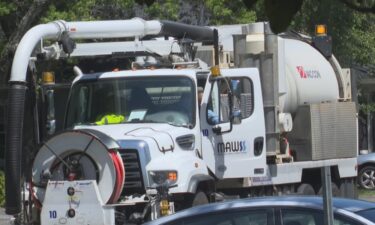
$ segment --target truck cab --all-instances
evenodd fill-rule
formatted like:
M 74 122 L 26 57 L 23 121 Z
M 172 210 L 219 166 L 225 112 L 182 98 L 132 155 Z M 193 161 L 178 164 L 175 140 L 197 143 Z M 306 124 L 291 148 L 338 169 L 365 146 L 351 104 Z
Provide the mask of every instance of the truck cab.
M 203 191 L 207 197 L 214 192 L 214 179 L 265 176 L 266 158 L 264 147 L 265 132 L 261 90 L 258 70 L 249 68 L 235 69 L 222 69 L 219 75 L 213 76 L 210 71 L 191 68 L 180 69 L 130 70 L 90 74 L 79 74 L 73 82 L 68 100 L 65 124 L 66 129 L 81 130 L 95 130 L 108 136 L 118 143 L 120 147 L 118 151 L 124 164 L 125 176 L 123 189 L 119 202 L 130 199 L 134 203 L 135 196 L 142 196 L 137 203 L 143 203 L 147 188 L 168 182 L 173 186 L 168 193 L 176 195 L 176 208 L 188 207 L 190 199 L 199 191 Z M 199 102 L 198 91 L 202 87 L 204 91 L 201 102 Z M 89 166 L 83 166 L 81 174 L 87 174 L 84 170 L 93 168 Z M 170 180 L 169 174 L 174 174 L 174 179 Z M 61 172 L 51 171 L 52 174 L 61 174 Z M 37 171 L 43 171 L 50 168 L 44 168 Z M 212 120 L 213 113 L 217 119 Z M 38 172 L 35 177 L 41 176 Z

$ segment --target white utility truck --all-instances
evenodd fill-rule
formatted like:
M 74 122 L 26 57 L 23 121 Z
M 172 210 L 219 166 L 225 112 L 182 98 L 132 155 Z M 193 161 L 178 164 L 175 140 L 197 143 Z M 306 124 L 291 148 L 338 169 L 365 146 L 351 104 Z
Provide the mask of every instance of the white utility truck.
M 71 22 L 57 21 L 36 26 L 27 32 L 18 46 L 13 63 L 10 81 L 8 110 L 6 162 L 6 212 L 16 217 L 18 223 L 63 224 L 119 224 L 140 223 L 192 206 L 230 198 L 290 194 L 314 195 L 321 193 L 322 182 L 321 167 L 330 167 L 333 194 L 353 197 L 355 188 L 357 145 L 357 129 L 355 105 L 351 101 L 349 72 L 341 67 L 320 39 L 288 34 L 275 35 L 270 32 L 266 23 L 212 27 L 200 27 L 166 21 L 136 19 L 116 21 Z M 36 84 L 36 90 L 41 85 L 53 88 L 54 80 L 51 72 L 38 71 L 36 64 L 42 60 L 76 59 L 82 56 L 96 58 L 105 56 L 124 58 L 125 69 L 114 68 L 106 72 L 82 71 L 79 67 L 69 68 L 76 76 L 71 85 L 64 121 L 64 129 L 43 142 L 39 133 L 40 127 L 36 126 L 36 139 L 41 143 L 38 150 L 26 149 L 36 154 L 26 154 L 22 139 L 25 95 L 30 77 L 40 77 L 43 72 L 43 81 Z M 49 133 L 54 133 L 56 102 L 51 88 L 45 95 Z M 26 156 L 32 158 L 32 167 L 24 170 L 21 164 Z

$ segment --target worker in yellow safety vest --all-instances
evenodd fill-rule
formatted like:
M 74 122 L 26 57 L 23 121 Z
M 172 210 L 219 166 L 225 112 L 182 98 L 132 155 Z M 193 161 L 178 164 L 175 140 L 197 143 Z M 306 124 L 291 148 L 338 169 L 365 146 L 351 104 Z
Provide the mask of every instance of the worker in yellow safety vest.
M 117 124 L 125 121 L 125 117 L 123 115 L 107 114 L 109 115 L 104 115 L 101 119 L 95 122 L 96 125 L 102 125 L 113 124 Z

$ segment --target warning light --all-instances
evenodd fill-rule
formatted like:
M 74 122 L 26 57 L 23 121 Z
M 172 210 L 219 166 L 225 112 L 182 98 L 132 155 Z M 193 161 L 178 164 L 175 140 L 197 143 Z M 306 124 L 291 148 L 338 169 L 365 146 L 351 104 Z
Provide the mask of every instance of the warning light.
M 42 80 L 44 84 L 54 84 L 55 82 L 55 76 L 53 72 L 47 71 L 48 72 L 43 72 L 42 75 Z
M 322 55 L 328 58 L 329 57 L 331 57 L 332 53 L 332 39 L 327 33 L 327 26 L 325 25 L 316 25 L 315 28 L 315 34 L 312 38 L 312 46 L 316 48 Z
M 327 35 L 327 29 L 326 25 L 325 25 L 319 24 L 321 25 L 316 25 L 315 28 L 315 33 L 318 37 L 319 36 Z
M 215 65 L 216 66 L 211 67 L 211 75 L 217 77 L 215 76 L 220 76 L 220 70 L 219 66 Z

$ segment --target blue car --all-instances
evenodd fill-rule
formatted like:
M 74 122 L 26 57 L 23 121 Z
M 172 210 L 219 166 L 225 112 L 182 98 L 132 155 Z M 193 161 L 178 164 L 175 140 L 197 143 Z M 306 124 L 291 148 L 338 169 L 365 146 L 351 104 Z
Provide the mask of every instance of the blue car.
M 175 214 L 152 221 L 145 224 L 150 225 L 324 225 L 323 206 L 323 199 L 319 197 L 285 196 L 287 197 L 271 197 L 242 199 L 200 206 L 181 211 Z M 365 225 L 375 224 L 375 203 L 364 201 L 348 199 L 333 198 L 334 225 Z

